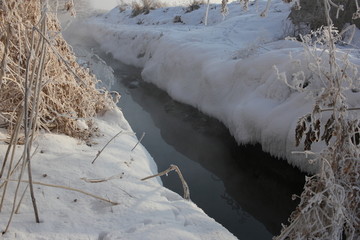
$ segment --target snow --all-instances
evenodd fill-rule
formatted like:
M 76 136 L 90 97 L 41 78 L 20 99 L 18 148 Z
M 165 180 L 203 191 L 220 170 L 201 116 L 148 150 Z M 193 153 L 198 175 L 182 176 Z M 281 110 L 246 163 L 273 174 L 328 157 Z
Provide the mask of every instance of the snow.
M 291 6 L 279 0 L 273 0 L 266 19 L 258 16 L 265 7 L 266 1 L 258 1 L 250 6 L 246 12 L 236 2 L 229 4 L 230 14 L 224 18 L 221 14 L 219 5 L 211 3 L 208 26 L 203 26 L 205 7 L 187 13 L 187 1 L 181 0 L 173 4 L 178 7 L 169 7 L 153 10 L 148 14 L 131 17 L 131 8 L 121 9 L 116 7 L 108 13 L 94 18 L 77 31 L 97 41 L 103 50 L 112 53 L 114 57 L 125 63 L 141 67 L 144 80 L 153 83 L 170 94 L 174 99 L 192 105 L 222 121 L 240 144 L 251 143 L 260 143 L 264 150 L 276 156 L 285 158 L 292 164 L 305 171 L 314 171 L 315 167 L 300 155 L 295 155 L 291 152 L 301 149 L 294 147 L 294 130 L 298 118 L 308 112 L 313 103 L 311 98 L 290 88 L 278 79 L 274 65 L 291 79 L 291 75 L 304 67 L 304 63 L 299 64 L 298 59 L 305 60 L 300 44 L 283 40 L 292 27 L 286 19 Z M 177 194 L 163 187 L 160 178 L 153 178 L 143 182 L 139 179 L 157 173 L 157 168 L 153 160 L 141 143 L 132 151 L 138 140 L 119 108 L 95 119 L 99 130 L 91 142 L 86 143 L 63 135 L 42 133 L 36 139 L 32 164 L 34 181 L 79 189 L 118 203 L 116 205 L 73 191 L 41 185 L 34 185 L 40 214 L 41 224 L 35 224 L 30 198 L 26 195 L 19 213 L 15 215 L 9 230 L 2 238 L 6 239 L 53 239 L 100 239 L 107 240 L 182 239 L 186 240 L 199 239 L 236 239 L 232 234 L 208 216 L 192 202 L 184 200 Z M 9 191 L 1 214 L 0 223 L 4 228 L 11 208 L 12 191 Z M 0 160 L 4 157 L 7 146 L 4 141 L 7 134 L 0 128 Z M 101 7 L 92 2 L 97 8 L 109 9 L 119 2 L 107 0 Z M 92 165 L 93 160 L 113 136 L 121 132 L 101 153 Z M 360 102 L 357 94 L 353 93 L 351 99 L 353 106 Z M 88 127 L 84 121 L 78 120 L 79 129 Z M 351 55 L 353 62 L 359 63 L 358 56 Z M 180 16 L 181 22 L 173 22 L 176 16 Z M 12 190 L 15 183 L 9 182 Z M 18 155 L 22 152 L 19 145 Z
M 304 156 L 291 153 L 302 149 L 295 147 L 294 130 L 298 119 L 311 109 L 313 100 L 304 93 L 300 93 L 288 87 L 284 82 L 280 81 L 274 67 L 275 65 L 279 72 L 285 72 L 288 79 L 295 73 L 301 70 L 306 71 L 306 58 L 299 43 L 283 40 L 293 28 L 287 19 L 291 6 L 279 0 L 273 0 L 266 18 L 260 17 L 260 13 L 265 9 L 266 1 L 251 2 L 247 12 L 236 2 L 229 4 L 229 14 L 225 18 L 220 12 L 220 4 L 210 4 L 208 26 L 203 25 L 206 6 L 202 5 L 200 9 L 188 12 L 186 7 L 181 6 L 156 9 L 147 14 L 142 14 L 132 17 L 130 8 L 124 9 L 115 8 L 108 13 L 92 19 L 88 24 L 92 30 L 88 34 L 100 44 L 101 48 L 122 62 L 142 68 L 142 78 L 155 84 L 176 100 L 196 107 L 205 113 L 222 121 L 229 129 L 239 144 L 260 143 L 264 150 L 275 156 L 287 159 L 289 163 L 307 172 L 314 172 L 317 165 L 310 164 Z M 176 16 L 182 22 L 173 22 Z M 358 101 L 356 96 L 353 101 Z
M 157 168 L 152 158 L 141 144 L 131 151 L 138 141 L 134 133 L 119 109 L 115 109 L 94 120 L 100 130 L 89 144 L 64 135 L 41 133 L 34 144 L 35 153 L 32 159 L 33 177 L 35 182 L 59 185 L 79 189 L 118 203 L 114 205 L 73 191 L 40 185 L 35 185 L 35 192 L 41 223 L 35 223 L 29 194 L 25 195 L 19 214 L 16 214 L 8 232 L 4 235 L 2 239 L 22 239 L 26 240 L 45 239 L 57 240 L 74 239 L 80 240 L 97 239 L 111 240 L 120 239 L 135 240 L 169 239 L 169 233 L 172 239 L 184 240 L 193 239 L 236 239 L 231 233 L 206 215 L 203 211 L 190 201 L 185 200 L 177 194 L 163 187 L 159 178 L 154 178 L 144 181 L 140 179 L 157 173 Z M 7 197 L 0 220 L 2 228 L 6 225 L 11 207 L 12 191 Z M 101 153 L 95 162 L 91 164 L 96 155 L 113 136 L 122 131 Z M 0 145 L 1 159 L 5 153 L 7 145 L 1 140 Z M 97 183 L 90 183 L 91 180 L 107 180 Z M 0 139 L 5 139 L 5 133 L 1 132 Z M 14 189 L 15 183 L 10 183 L 10 188 Z M 20 146 L 17 153 L 21 153 Z
M 101 10 L 108 10 L 112 9 L 117 6 L 119 5 L 119 1 L 115 0 L 101 0 L 103 1 L 95 0 L 91 0 L 89 1 L 91 8 Z

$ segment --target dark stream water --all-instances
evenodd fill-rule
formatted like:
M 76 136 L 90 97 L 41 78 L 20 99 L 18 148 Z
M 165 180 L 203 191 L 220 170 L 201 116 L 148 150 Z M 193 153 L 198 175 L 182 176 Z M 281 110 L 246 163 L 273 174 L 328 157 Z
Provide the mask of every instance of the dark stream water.
M 211 217 L 220 223 L 241 240 L 266 240 L 279 233 L 281 228 L 281 223 L 286 223 L 288 217 L 297 203 L 291 200 L 291 194 L 300 194 L 304 183 L 304 174 L 290 166 L 285 161 L 276 159 L 263 152 L 260 146 L 238 146 L 224 125 L 218 121 L 203 114 L 194 108 L 180 103 L 171 99 L 168 95 L 151 84 L 143 81 L 139 69 L 125 65 L 115 60 L 110 56 L 103 55 L 104 60 L 114 69 L 117 80 L 112 90 L 117 90 L 122 96 L 119 105 L 139 138 L 143 132 L 147 133 L 142 143 L 154 158 L 160 171 L 167 169 L 171 163 L 178 165 L 190 187 L 191 199 Z M 182 195 L 182 186 L 175 173 L 171 173 L 166 177 L 162 177 L 164 186 Z

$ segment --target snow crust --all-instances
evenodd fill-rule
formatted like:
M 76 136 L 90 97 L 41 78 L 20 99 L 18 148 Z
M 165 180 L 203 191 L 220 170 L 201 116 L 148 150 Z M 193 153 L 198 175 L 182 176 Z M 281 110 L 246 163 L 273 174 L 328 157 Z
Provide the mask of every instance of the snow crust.
M 43 133 L 39 136 L 34 145 L 37 149 L 32 160 L 33 175 L 34 181 L 79 189 L 118 203 L 114 206 L 108 203 L 77 192 L 39 185 L 35 185 L 35 192 L 40 215 L 41 223 L 35 223 L 29 194 L 25 195 L 19 214 L 15 215 L 9 231 L 4 235 L 2 239 L 33 240 L 59 240 L 74 239 L 79 240 L 100 239 L 107 240 L 124 239 L 128 240 L 137 239 L 146 240 L 161 239 L 176 239 L 180 240 L 237 239 L 233 235 L 207 215 L 193 203 L 185 200 L 177 194 L 163 187 L 159 178 L 155 178 L 144 181 L 140 179 L 157 173 L 157 168 L 153 160 L 141 144 L 131 151 L 138 140 L 118 108 L 95 120 L 100 132 L 88 145 L 75 139 L 62 135 Z M 12 192 L 10 192 L 4 206 L 0 220 L 1 227 L 5 227 L 11 207 Z M 95 163 L 91 164 L 98 152 L 119 131 L 123 131 L 116 139 L 111 142 L 99 156 Z M 7 146 L 4 142 L 0 141 L 0 158 L 2 158 Z M 108 179 L 113 178 L 103 182 L 91 183 L 87 181 Z M 0 139 L 4 139 L 6 134 L 0 131 Z M 11 190 L 15 188 L 15 183 L 10 183 Z M 17 152 L 21 154 L 21 147 Z

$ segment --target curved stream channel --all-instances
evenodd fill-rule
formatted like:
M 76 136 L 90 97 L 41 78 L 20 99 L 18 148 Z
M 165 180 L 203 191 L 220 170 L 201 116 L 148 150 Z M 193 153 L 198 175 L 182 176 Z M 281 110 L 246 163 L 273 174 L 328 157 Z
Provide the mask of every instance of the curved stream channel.
M 149 83 L 144 82 L 141 77 L 141 70 L 124 64 L 103 53 L 99 53 L 106 63 L 114 69 L 115 81 L 112 90 L 117 91 L 122 95 L 118 104 L 139 138 L 144 131 L 146 134 L 142 142 L 157 163 L 159 172 L 168 168 L 170 164 L 178 165 L 190 188 L 191 200 L 201 208 L 211 217 L 220 223 L 241 240 L 269 240 L 280 232 L 281 223 L 286 223 L 289 215 L 298 203 L 291 200 L 292 194 L 300 195 L 304 182 L 304 174 L 289 165 L 284 161 L 273 158 L 261 150 L 261 146 L 239 146 L 224 125 L 218 121 L 203 114 L 193 107 L 182 104 L 170 98 L 168 94 Z M 172 172 L 167 176 L 161 177 L 165 187 L 183 195 L 182 185 L 176 173 Z
M 281 224 L 285 222 L 297 203 L 291 200 L 291 194 L 300 194 L 304 183 L 304 175 L 283 161 L 273 158 L 261 150 L 261 146 L 238 146 L 226 127 L 218 121 L 203 114 L 194 108 L 177 102 L 170 98 L 168 94 L 149 83 L 144 82 L 141 78 L 141 70 L 121 63 L 108 56 L 102 56 L 113 69 L 117 80 L 114 85 L 112 90 L 118 91 L 121 95 L 119 106 L 139 138 L 144 131 L 146 134 L 142 143 L 154 158 L 160 171 L 167 169 L 171 163 L 179 166 L 189 186 L 192 200 L 210 216 L 220 223 L 241 240 L 264 240 L 269 239 L 280 232 Z M 182 195 L 183 193 L 182 186 L 177 175 L 173 172 L 162 178 L 164 186 Z

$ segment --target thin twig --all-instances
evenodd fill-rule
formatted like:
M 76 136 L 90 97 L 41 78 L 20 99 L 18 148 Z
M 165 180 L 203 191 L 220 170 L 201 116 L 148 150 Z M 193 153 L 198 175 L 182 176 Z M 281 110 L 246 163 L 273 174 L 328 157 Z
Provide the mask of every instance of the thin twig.
M 18 214 L 19 212 L 20 207 L 24 197 L 29 186 L 29 184 L 27 184 L 20 199 L 17 207 L 15 211 L 15 214 Z
M 5 45 L 5 47 L 3 57 L 1 64 L 0 77 L 0 88 L 1 90 L 3 78 L 5 74 L 7 62 L 8 49 L 10 41 L 10 37 L 9 37 L 11 29 L 10 27 L 10 23 L 8 23 L 7 38 Z
M 120 132 L 119 132 L 108 141 L 103 148 L 99 151 L 98 152 L 95 158 L 93 159 L 92 163 L 93 165 L 95 161 L 100 155 L 103 151 L 113 139 L 114 139 L 119 135 L 124 132 L 123 131 L 122 129 Z
M 96 179 L 92 179 L 84 178 L 86 177 L 80 178 L 80 179 L 88 183 L 99 183 L 104 182 L 115 179 L 121 179 L 123 177 L 124 173 L 122 173 L 120 174 L 114 175 L 110 177 L 106 178 Z
M 21 124 L 20 118 L 22 120 L 23 112 L 21 109 L 18 118 L 18 119 L 15 124 L 15 128 L 11 136 L 9 143 L 9 145 L 6 152 L 3 162 L 2 167 L 0 173 L 0 178 L 2 178 L 3 172 L 4 174 L 6 164 L 7 162 L 8 156 L 10 152 L 12 147 L 15 146 L 17 141 Z
M 12 134 L 10 141 L 10 143 L 7 149 L 4 160 L 0 175 L 0 178 L 2 178 L 3 173 L 5 169 L 7 160 L 11 150 L 10 164 L 9 162 L 7 177 L 9 179 L 12 173 L 12 167 L 14 159 L 14 157 L 16 149 L 16 142 L 18 138 L 20 128 L 21 124 L 21 120 L 23 116 L 24 111 L 22 109 L 17 120 L 14 132 Z M 7 182 L 4 182 L 0 187 L 4 186 L 3 192 L 0 204 L 0 211 L 2 211 L 3 204 L 5 199 L 7 188 Z
M 108 178 L 99 179 L 95 179 L 81 178 L 81 180 L 83 180 L 88 183 L 99 183 L 108 181 L 114 179 L 121 179 L 124 174 L 125 173 L 120 173 L 122 174 L 115 175 Z M 129 196 L 129 197 L 134 198 L 136 198 L 130 194 L 126 191 L 118 187 L 116 188 L 118 188 Z
M 29 185 L 31 200 L 32 200 L 36 223 L 40 223 L 39 216 L 33 186 L 32 180 L 31 161 L 31 150 L 34 136 L 36 129 L 37 124 L 38 108 L 40 101 L 39 102 L 40 89 L 43 71 L 45 58 L 46 54 L 46 45 L 44 39 L 40 39 L 36 51 L 40 53 L 40 61 L 38 61 L 38 65 L 36 75 L 36 80 L 34 76 L 36 66 L 34 65 L 32 72 L 33 73 L 32 78 L 30 84 L 35 86 L 33 97 L 32 109 L 28 123 L 28 131 L 27 135 L 26 142 L 29 146 L 27 148 L 26 158 L 28 173 Z M 46 24 L 47 18 L 46 7 L 42 14 L 41 21 L 41 27 L 44 35 L 47 31 Z M 45 1 L 45 5 L 47 4 Z
M 132 152 L 134 150 L 143 139 L 145 135 L 145 132 L 143 132 L 142 135 L 136 144 L 131 150 Z
M 29 92 L 30 90 L 28 84 L 29 81 L 30 67 L 31 60 L 33 56 L 33 48 L 35 35 L 34 37 L 34 31 L 32 31 L 31 41 L 29 55 L 27 59 L 27 64 L 25 76 L 25 81 L 24 85 L 25 85 L 24 107 L 24 125 L 25 139 L 26 139 L 28 132 L 27 128 L 28 126 L 28 104 Z M 7 224 L 5 229 L 3 233 L 6 233 L 11 223 L 15 210 L 17 197 L 20 186 L 21 181 L 24 171 L 26 163 L 27 144 L 25 144 L 23 153 L 24 153 L 23 163 L 21 169 L 18 179 L 17 185 L 15 191 L 13 200 L 12 204 L 13 204 L 10 216 Z
M 178 175 L 182 183 L 184 194 L 183 198 L 187 200 L 190 200 L 190 193 L 188 185 L 185 180 L 178 166 L 174 165 L 171 164 L 169 168 L 157 174 L 146 177 L 140 180 L 143 181 L 154 177 L 161 176 L 165 175 L 174 170 Z
M 21 162 L 23 158 L 23 153 L 19 158 L 19 159 L 15 165 L 11 170 L 10 175 L 9 174 L 7 178 L 9 179 L 17 169 L 20 165 Z M 35 154 L 36 154 L 39 147 L 39 144 L 33 152 L 31 156 L 32 159 Z M 6 182 L 4 182 L 0 184 L 0 189 L 2 188 L 5 183 L 6 185 Z M 15 149 L 14 147 L 13 154 L 15 153 Z M 0 179 L 2 177 L 1 175 Z M 14 146 L 16 146 L 15 144 Z
M 356 111 L 360 110 L 360 107 L 356 107 L 354 108 L 348 108 L 345 110 L 350 111 Z M 328 108 L 324 109 L 321 109 L 321 112 L 331 111 L 335 110 L 332 108 Z
M 119 205 L 120 203 L 109 200 L 99 196 L 95 195 L 91 193 L 86 192 L 82 190 L 70 187 L 60 185 L 44 183 L 35 181 L 31 182 L 36 185 L 38 185 L 50 187 L 64 189 L 81 193 L 100 200 L 110 203 L 113 205 Z M 0 179 L 4 181 L 14 182 L 18 182 L 18 180 L 12 179 Z M 28 183 L 30 182 L 27 180 L 22 180 L 19 182 Z
M 190 200 L 190 193 L 188 185 L 183 176 L 180 170 L 177 165 L 172 165 L 175 169 L 175 170 L 177 173 L 182 183 L 183 188 L 184 192 L 184 199 L 189 200 Z

